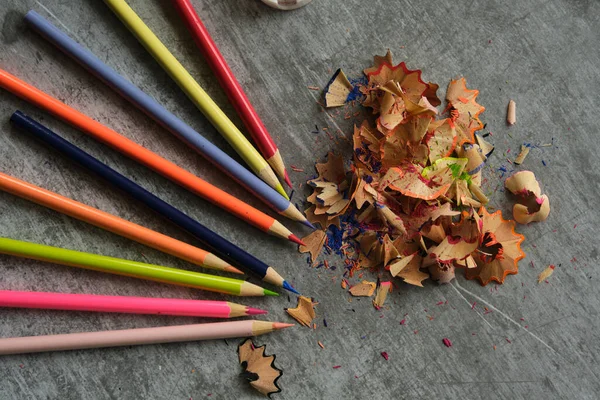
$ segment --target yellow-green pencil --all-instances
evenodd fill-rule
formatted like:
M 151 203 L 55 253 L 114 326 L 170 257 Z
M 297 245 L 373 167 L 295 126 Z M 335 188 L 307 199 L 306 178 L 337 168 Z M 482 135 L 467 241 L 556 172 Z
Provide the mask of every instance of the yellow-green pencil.
M 251 296 L 278 295 L 277 293 L 262 288 L 254 284 L 241 280 L 167 267 L 128 260 L 44 245 L 5 238 L 0 238 L 0 253 L 76 267 L 103 272 L 172 284 L 228 294 L 240 296 Z

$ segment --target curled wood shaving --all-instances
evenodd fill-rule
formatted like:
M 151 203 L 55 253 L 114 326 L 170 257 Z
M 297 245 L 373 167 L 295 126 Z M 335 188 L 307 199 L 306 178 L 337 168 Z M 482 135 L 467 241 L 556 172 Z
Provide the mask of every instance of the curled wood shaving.
M 282 392 L 277 383 L 278 379 L 282 376 L 283 371 L 275 366 L 276 355 L 265 355 L 266 345 L 261 346 L 257 346 L 253 343 L 252 339 L 248 338 L 238 346 L 238 351 L 239 361 L 244 371 L 241 376 L 247 380 L 252 387 L 264 395 L 269 396 L 274 393 Z
M 548 196 L 541 194 L 541 188 L 532 171 L 521 171 L 514 174 L 505 181 L 505 187 L 515 195 L 517 196 L 517 202 L 513 207 L 513 217 L 518 223 L 525 224 L 533 222 L 544 221 L 548 217 L 550 210 L 549 200 Z
M 529 153 L 530 149 L 530 147 L 523 145 L 521 145 L 520 153 L 514 161 L 514 164 L 519 165 L 521 165 L 524 161 L 526 157 Z
M 474 132 L 483 128 L 483 124 L 478 117 L 486 109 L 475 101 L 480 91 L 467 89 L 465 77 L 460 79 L 451 81 L 446 92 L 446 99 L 448 102 L 452 120 L 456 125 L 456 130 L 458 137 L 458 145 L 461 146 L 466 142 L 471 143 L 475 142 Z
M 498 283 L 503 283 L 507 275 L 518 273 L 518 261 L 525 257 L 525 253 L 521 250 L 521 244 L 524 240 L 524 236 L 515 232 L 515 222 L 511 220 L 506 220 L 502 218 L 501 210 L 490 215 L 484 207 L 479 212 L 481 215 L 481 233 L 479 237 L 479 245 L 476 251 L 472 254 L 478 267 L 466 269 L 466 275 L 467 279 L 478 279 L 483 286 L 487 285 L 490 281 L 494 281 Z

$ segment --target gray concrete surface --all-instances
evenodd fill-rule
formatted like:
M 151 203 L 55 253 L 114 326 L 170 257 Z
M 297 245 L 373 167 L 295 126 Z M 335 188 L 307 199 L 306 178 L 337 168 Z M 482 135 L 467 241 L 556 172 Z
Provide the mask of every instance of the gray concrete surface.
M 498 170 L 523 142 L 556 144 L 532 151 L 523 167 L 536 172 L 553 208 L 547 222 L 518 228 L 527 237 L 520 273 L 499 286 L 482 287 L 461 277 L 446 287 L 428 283 L 423 289 L 400 284 L 383 311 L 375 311 L 368 300 L 352 300 L 339 286 L 341 267 L 335 271 L 312 270 L 291 244 L 263 235 L 209 204 L 4 91 L 0 92 L 0 170 L 194 244 L 193 238 L 11 127 L 7 119 L 14 110 L 21 109 L 247 250 L 274 265 L 301 290 L 319 301 L 316 331 L 300 327 L 256 339 L 277 355 L 277 365 L 284 369 L 282 399 L 448 398 L 479 399 L 597 398 L 600 389 L 598 311 L 600 297 L 597 289 L 599 180 L 597 102 L 599 90 L 600 3 L 592 0 L 461 2 L 450 1 L 318 0 L 296 12 L 277 12 L 254 0 L 197 0 L 193 2 L 278 143 L 288 165 L 305 169 L 304 173 L 291 172 L 296 186 L 312 174 L 315 159 L 332 150 L 348 153 L 348 145 L 311 133 L 315 125 L 348 131 L 354 121 L 323 113 L 315 102 L 320 93 L 306 89 L 308 85 L 323 86 L 340 65 L 350 76 L 358 76 L 374 54 L 383 54 L 388 47 L 412 68 L 423 68 L 425 78 L 445 87 L 450 78 L 466 76 L 470 87 L 481 89 L 480 101 L 487 109 L 483 115 L 497 148 L 485 173 L 491 191 L 503 183 Z M 35 34 L 21 26 L 22 16 L 31 8 L 45 16 L 231 154 L 230 148 L 101 1 L 1 0 L 0 67 L 33 84 L 193 172 L 265 209 L 185 146 Z M 239 376 L 235 340 L 0 357 L 0 399 L 139 399 L 260 398 Z M 4 193 L 0 193 L 0 224 L 3 236 L 191 269 L 182 261 Z M 0 255 L 0 288 L 7 289 L 197 298 L 230 298 Z M 7 309 L 0 311 L 1 337 L 195 323 L 197 319 Z M 235 121 L 239 121 L 169 2 L 135 0 L 131 5 Z M 272 320 L 289 321 L 283 308 L 295 304 L 295 298 L 282 297 L 241 301 L 269 309 Z M 505 108 L 510 98 L 517 102 L 518 122 L 512 129 L 505 126 Z M 508 212 L 511 202 L 500 189 L 492 196 L 492 205 Z M 548 284 L 536 284 L 537 275 L 550 263 L 558 266 Z M 295 201 L 307 194 L 306 188 L 296 190 Z M 453 340 L 451 349 L 441 344 L 444 336 Z M 292 229 L 302 235 L 308 233 L 297 224 Z

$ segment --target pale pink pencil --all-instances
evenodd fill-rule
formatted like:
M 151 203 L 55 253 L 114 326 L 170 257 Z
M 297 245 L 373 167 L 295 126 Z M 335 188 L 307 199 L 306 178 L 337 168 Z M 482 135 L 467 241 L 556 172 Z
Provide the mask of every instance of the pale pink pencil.
M 238 321 L 163 327 L 79 333 L 41 336 L 20 337 L 0 339 L 0 355 L 16 354 L 96 348 L 124 346 L 165 343 L 247 337 L 261 335 L 292 326 L 293 324 L 252 320 Z
M 189 316 L 219 318 L 227 318 L 262 314 L 266 314 L 266 311 L 230 302 L 222 301 L 195 300 L 162 298 L 133 297 L 129 296 L 111 296 L 80 294 L 68 294 L 45 292 L 29 292 L 0 290 L 0 307 L 30 308 L 85 311 L 143 314 L 158 314 L 182 316 Z

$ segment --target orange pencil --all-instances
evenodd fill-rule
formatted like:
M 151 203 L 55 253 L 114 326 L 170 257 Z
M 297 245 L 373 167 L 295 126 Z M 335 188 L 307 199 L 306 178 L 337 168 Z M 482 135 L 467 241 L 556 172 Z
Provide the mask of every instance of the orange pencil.
M 173 163 L 94 120 L 45 93 L 10 74 L 0 69 L 0 86 L 27 101 L 45 110 L 98 140 L 102 141 L 116 150 L 150 168 L 188 190 L 202 197 L 239 218 L 251 224 L 264 232 L 302 244 L 298 238 L 277 220 L 189 172 Z M 306 218 L 294 207 L 292 206 L 280 213 L 285 216 L 303 222 Z
M 223 260 L 211 253 L 157 232 L 76 201 L 0 172 L 0 189 L 67 215 L 143 244 L 192 263 L 208 268 L 241 274 L 242 272 Z

